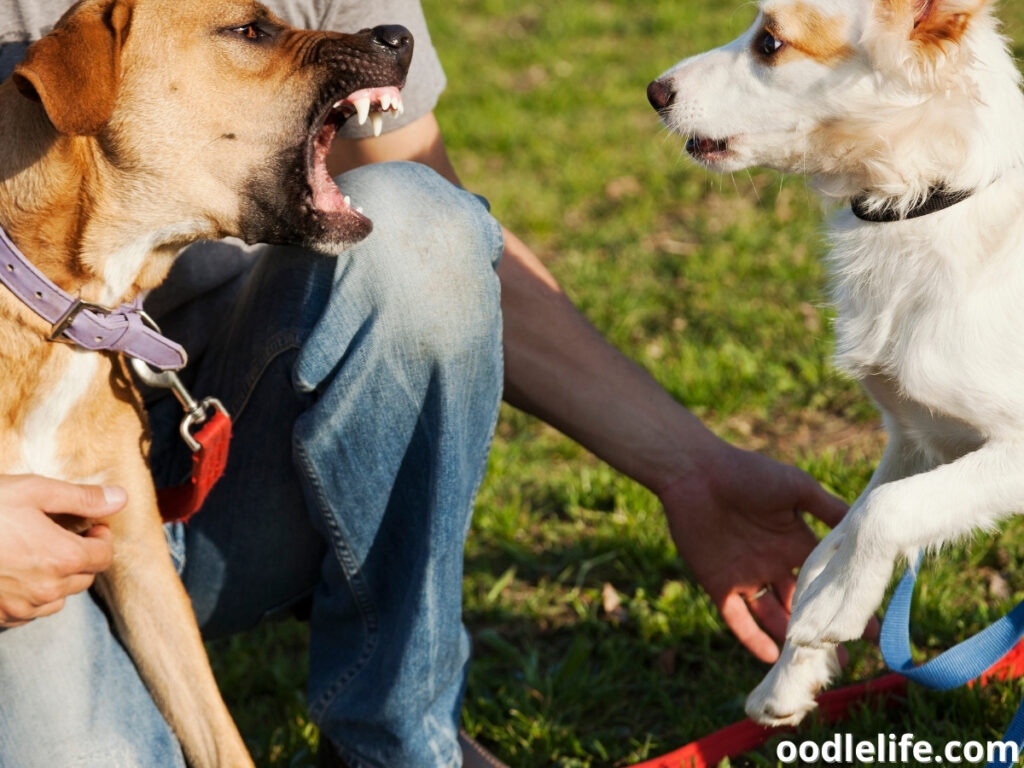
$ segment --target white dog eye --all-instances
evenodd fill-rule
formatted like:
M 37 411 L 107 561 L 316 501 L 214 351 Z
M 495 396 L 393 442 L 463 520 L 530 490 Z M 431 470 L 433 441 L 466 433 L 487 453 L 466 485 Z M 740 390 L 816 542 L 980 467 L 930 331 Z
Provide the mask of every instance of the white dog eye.
M 784 43 L 773 35 L 770 31 L 765 30 L 758 39 L 756 43 L 756 47 L 757 51 L 767 57 L 771 57 L 775 54 L 783 47 Z

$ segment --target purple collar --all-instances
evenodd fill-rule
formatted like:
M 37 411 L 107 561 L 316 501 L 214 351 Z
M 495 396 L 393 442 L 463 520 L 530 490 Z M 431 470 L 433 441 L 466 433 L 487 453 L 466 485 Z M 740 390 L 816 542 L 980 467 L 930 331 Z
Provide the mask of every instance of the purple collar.
M 161 370 L 177 370 L 186 366 L 187 356 L 183 348 L 160 334 L 141 308 L 141 297 L 113 309 L 87 303 L 66 294 L 41 273 L 13 244 L 0 226 L 0 282 L 13 292 L 21 301 L 52 326 L 49 341 L 69 341 L 90 351 L 111 350 L 142 360 Z

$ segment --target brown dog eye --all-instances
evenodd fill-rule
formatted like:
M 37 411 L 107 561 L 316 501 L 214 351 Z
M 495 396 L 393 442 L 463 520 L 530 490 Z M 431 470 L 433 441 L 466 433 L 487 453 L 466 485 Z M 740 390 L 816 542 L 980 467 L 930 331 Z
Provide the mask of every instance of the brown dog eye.
M 257 24 L 254 22 L 239 27 L 233 28 L 231 31 L 249 40 L 258 40 L 268 36 L 265 32 L 259 28 Z

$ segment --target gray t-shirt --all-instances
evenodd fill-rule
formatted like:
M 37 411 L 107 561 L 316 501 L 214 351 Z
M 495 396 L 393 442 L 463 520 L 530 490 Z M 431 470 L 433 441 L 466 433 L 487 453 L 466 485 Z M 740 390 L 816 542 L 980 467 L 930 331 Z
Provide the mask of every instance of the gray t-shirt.
M 407 124 L 433 110 L 446 82 L 440 62 L 431 42 L 419 0 L 264 0 L 264 4 L 284 20 L 298 27 L 348 32 L 383 24 L 403 24 L 414 36 L 414 55 L 403 93 L 404 113 L 397 119 L 389 119 L 384 122 L 384 130 L 389 131 Z M 167 282 L 147 302 L 147 308 L 156 315 L 161 315 L 236 276 L 252 262 L 253 251 L 232 240 L 221 244 L 198 243 L 185 250 L 179 258 Z M 0 82 L 7 78 L 24 55 L 28 43 L 46 34 L 70 5 L 70 0 L 0 0 Z M 348 120 L 342 127 L 342 135 L 351 138 L 371 136 L 372 128 L 369 122 L 360 127 L 355 120 Z
M 398 119 L 384 121 L 385 130 L 394 130 L 432 111 L 445 86 L 445 77 L 435 50 L 432 45 L 419 0 L 265 0 L 264 4 L 286 21 L 298 27 L 348 32 L 384 24 L 402 24 L 412 32 L 415 40 L 415 51 L 403 95 L 404 114 Z M 71 3 L 67 0 L 0 0 L 0 81 L 5 80 L 23 56 L 28 43 L 46 34 Z M 369 122 L 359 127 L 355 121 L 346 121 L 341 134 L 349 138 L 369 136 L 372 130 Z

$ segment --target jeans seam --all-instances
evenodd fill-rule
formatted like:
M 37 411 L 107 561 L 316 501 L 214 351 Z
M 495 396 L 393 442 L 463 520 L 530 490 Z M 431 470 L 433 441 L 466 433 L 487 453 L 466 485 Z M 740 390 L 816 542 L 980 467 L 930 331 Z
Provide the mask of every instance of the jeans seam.
M 366 585 L 358 573 L 358 567 L 351 555 L 351 549 L 340 526 L 329 510 L 329 505 L 312 463 L 299 440 L 293 439 L 293 452 L 308 481 L 319 513 L 330 534 L 332 547 L 356 600 L 356 604 L 362 616 L 367 638 L 359 658 L 342 674 L 333 681 L 327 690 L 309 704 L 309 711 L 314 720 L 318 720 L 345 686 L 362 671 L 375 653 L 378 643 L 378 624 L 375 610 Z
M 251 398 L 254 391 L 260 380 L 272 363 L 283 353 L 301 348 L 301 340 L 294 331 L 289 331 L 274 336 L 264 345 L 261 364 L 250 367 L 249 374 L 242 389 L 243 393 L 237 406 L 232 401 L 230 411 L 233 420 L 240 418 Z
M 498 389 L 498 400 L 491 420 L 487 440 L 469 504 L 469 513 L 467 527 L 471 526 L 474 515 L 476 500 L 488 467 L 488 458 L 493 446 L 504 393 L 504 370 L 505 362 L 503 338 L 503 317 L 499 307 L 498 316 L 499 321 L 497 350 L 498 360 L 498 369 L 502 374 Z M 496 219 L 492 219 L 492 248 L 500 253 L 494 263 L 496 268 L 500 261 L 504 242 L 501 228 Z

